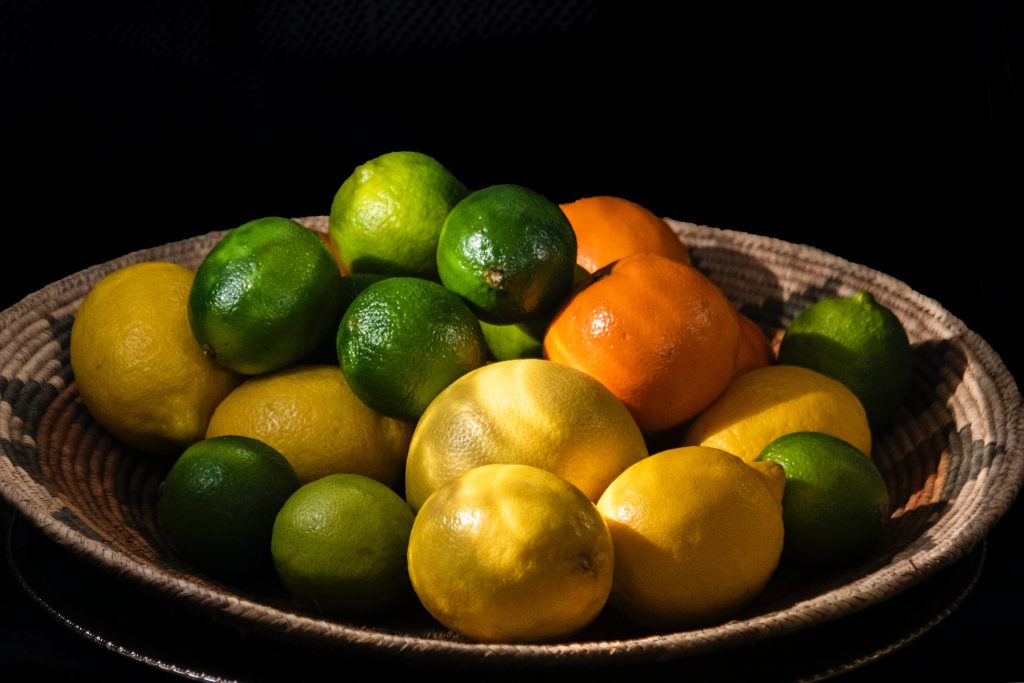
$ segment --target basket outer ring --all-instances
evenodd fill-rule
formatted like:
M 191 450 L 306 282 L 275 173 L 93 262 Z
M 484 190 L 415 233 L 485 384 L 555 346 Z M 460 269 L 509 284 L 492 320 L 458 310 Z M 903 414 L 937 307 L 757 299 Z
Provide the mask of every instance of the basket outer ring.
M 315 618 L 275 608 L 169 575 L 91 538 L 52 516 L 53 503 L 48 492 L 0 457 L 0 492 L 16 509 L 52 539 L 119 576 L 223 620 L 276 635 L 426 661 L 519 664 L 572 664 L 663 660 L 717 650 L 780 635 L 846 615 L 895 596 L 966 554 L 1008 510 L 1020 489 L 1024 471 L 1024 411 L 1016 384 L 993 348 L 937 302 L 915 292 L 899 280 L 811 247 L 741 232 L 667 220 L 686 245 L 699 248 L 728 247 L 779 263 L 796 258 L 871 284 L 882 304 L 899 304 L 904 299 L 933 315 L 931 326 L 959 336 L 972 359 L 983 372 L 1001 412 L 995 424 L 999 445 L 1009 457 L 1000 458 L 998 476 L 990 477 L 984 497 L 958 525 L 955 531 L 925 550 L 907 552 L 893 562 L 849 584 L 775 612 L 702 629 L 623 640 L 536 645 L 479 644 L 397 635 Z M 220 231 L 152 248 L 140 250 L 68 276 L 29 296 L 0 315 L 0 348 L 8 344 L 11 331 L 40 310 L 53 311 L 55 303 L 73 312 L 93 283 L 105 274 L 129 264 L 151 259 L 194 263 L 224 234 Z M 314 229 L 325 231 L 325 217 L 298 219 Z M 0 415 L 0 427 L 9 432 L 6 415 Z

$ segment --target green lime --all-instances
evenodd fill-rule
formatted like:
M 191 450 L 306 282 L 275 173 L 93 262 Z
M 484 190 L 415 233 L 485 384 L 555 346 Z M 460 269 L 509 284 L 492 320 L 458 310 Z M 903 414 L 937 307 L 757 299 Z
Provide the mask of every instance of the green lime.
M 342 277 L 342 299 L 341 314 L 342 316 L 357 295 L 372 284 L 389 277 L 381 274 L 367 273 L 358 273 Z M 317 365 L 325 364 L 334 365 L 338 363 L 335 329 L 331 334 L 326 335 L 322 341 L 306 356 L 302 359 L 301 363 Z
M 416 421 L 433 398 L 457 378 L 486 363 L 486 348 L 480 326 L 471 311 L 457 295 L 434 282 L 417 278 L 395 277 L 375 283 L 359 294 L 344 314 L 337 336 L 337 353 L 340 365 L 352 390 L 368 405 L 384 415 L 410 421 Z
M 402 598 L 412 594 L 406 566 L 406 554 L 414 515 L 403 499 L 385 485 L 362 475 L 350 474 L 334 474 L 313 481 L 301 487 L 284 503 L 274 523 L 270 546 L 276 571 L 286 589 L 293 597 L 316 608 L 326 614 L 351 616 L 372 613 L 394 605 Z
M 337 329 L 343 305 L 343 289 L 341 277 L 333 257 L 316 234 L 291 220 L 277 217 L 268 217 L 251 221 L 228 232 L 206 256 L 198 269 L 190 292 L 188 305 L 189 321 L 194 335 L 206 353 L 223 366 L 244 374 L 261 374 L 292 364 L 307 355 L 325 338 Z
M 912 370 L 912 350 L 904 327 L 892 311 L 877 302 L 869 292 L 861 291 L 850 297 L 835 297 L 823 299 L 806 308 L 790 323 L 780 344 L 778 362 L 810 368 L 846 384 L 862 403 L 872 429 L 883 428 L 903 402 L 909 387 Z
M 488 349 L 493 358 L 498 361 L 522 358 L 542 358 L 544 335 L 550 322 L 550 316 L 544 316 L 523 322 L 499 325 L 480 320 L 480 326 Z
M 418 152 L 400 151 L 385 154 L 358 166 L 344 182 L 334 197 L 329 218 L 330 235 L 339 248 L 341 265 L 351 273 L 369 272 L 437 279 L 436 254 L 438 238 L 446 217 L 453 206 L 467 194 L 467 188 L 434 158 Z
M 157 515 L 162 528 L 178 552 L 187 560 L 212 573 L 234 576 L 259 573 L 271 567 L 270 540 L 275 517 L 283 504 L 299 488 L 299 480 L 289 462 L 276 450 L 259 440 L 240 436 L 220 436 L 199 441 L 185 450 L 173 465 L 159 489 Z
M 548 311 L 566 295 L 573 282 L 576 262 L 576 238 L 570 223 L 558 206 L 534 191 L 517 185 L 506 184 L 491 186 L 470 194 L 453 208 L 444 224 L 437 247 L 437 268 L 443 284 L 467 300 L 481 319 L 497 324 L 521 322 Z
M 783 517 L 785 533 L 784 553 L 802 564 L 818 567 L 837 567 L 862 558 L 880 538 L 889 516 L 889 498 L 885 482 L 875 464 L 850 444 L 836 437 L 818 432 L 796 432 L 778 438 L 764 448 L 757 460 L 775 462 L 784 468 L 786 479 L 783 500 Z

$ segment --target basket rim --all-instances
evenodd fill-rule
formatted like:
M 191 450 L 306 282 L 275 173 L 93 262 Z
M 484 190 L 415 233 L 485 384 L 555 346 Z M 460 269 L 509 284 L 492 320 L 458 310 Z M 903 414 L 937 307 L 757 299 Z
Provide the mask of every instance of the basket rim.
M 942 316 L 943 322 L 959 329 L 964 343 L 976 356 L 980 366 L 997 387 L 1006 417 L 1006 469 L 990 485 L 990 503 L 972 511 L 967 523 L 959 525 L 951 537 L 827 591 L 775 611 L 699 629 L 616 640 L 573 641 L 562 644 L 480 644 L 389 633 L 277 608 L 227 592 L 216 591 L 191 580 L 178 578 L 89 537 L 34 505 L 29 492 L 21 488 L 17 479 L 0 476 L 0 493 L 16 510 L 50 537 L 88 560 L 167 597 L 181 599 L 200 610 L 259 627 L 270 623 L 300 638 L 308 638 L 311 631 L 339 645 L 366 647 L 398 656 L 465 661 L 483 659 L 494 662 L 513 660 L 526 663 L 580 662 L 609 658 L 619 661 L 645 660 L 654 652 L 663 657 L 730 647 L 757 639 L 785 634 L 805 627 L 801 621 L 785 618 L 793 610 L 819 610 L 825 622 L 893 597 L 945 567 L 972 549 L 1012 506 L 1024 482 L 1024 409 L 1016 382 L 994 349 L 937 301 L 919 293 L 901 280 L 809 245 L 788 242 L 777 238 L 666 219 L 672 229 L 688 244 L 744 244 L 783 252 L 795 251 L 841 270 L 857 272 L 905 295 L 910 293 L 924 306 Z M 94 278 L 128 264 L 157 257 L 166 261 L 168 254 L 204 239 L 214 240 L 225 232 L 221 230 L 135 251 L 69 275 L 29 295 L 0 313 L 0 339 L 11 322 L 34 308 L 49 295 L 69 289 L 79 278 Z M 868 589 L 874 597 L 838 613 L 833 606 Z M 325 217 L 307 217 L 296 220 L 308 224 L 324 221 Z M 0 458 L 0 474 L 10 467 L 9 460 Z

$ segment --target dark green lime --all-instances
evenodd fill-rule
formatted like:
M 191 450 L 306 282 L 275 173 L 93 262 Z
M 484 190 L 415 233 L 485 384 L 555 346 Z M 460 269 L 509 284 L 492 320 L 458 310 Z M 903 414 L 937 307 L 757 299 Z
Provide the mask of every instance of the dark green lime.
M 290 365 L 307 355 L 326 337 L 332 336 L 338 325 L 343 304 L 343 283 L 334 258 L 318 236 L 292 220 L 276 217 L 268 217 L 251 221 L 228 232 L 205 257 L 195 276 L 189 298 L 189 320 L 194 335 L 205 351 L 224 367 L 246 374 L 260 374 Z
M 214 574 L 235 576 L 260 573 L 272 568 L 270 546 L 274 519 L 285 502 L 299 487 L 299 481 L 289 462 L 276 450 L 259 440 L 240 436 L 221 436 L 203 440 L 186 449 L 172 467 L 159 489 L 157 513 L 160 524 L 175 548 L 186 560 Z
M 372 284 L 357 296 L 343 316 L 337 337 L 337 352 L 340 365 L 352 390 L 368 405 L 384 415 L 410 421 L 416 421 L 433 398 L 458 377 L 486 362 L 486 347 L 478 321 L 463 301 L 455 294 L 435 282 L 417 278 L 395 277 Z
M 558 206 L 534 191 L 517 185 L 506 184 L 492 186 L 474 192 L 457 204 L 448 215 L 438 241 L 437 265 L 442 284 L 466 299 L 480 319 L 495 324 L 522 322 L 548 311 L 563 298 L 572 284 L 576 265 L 576 238 L 570 223 Z

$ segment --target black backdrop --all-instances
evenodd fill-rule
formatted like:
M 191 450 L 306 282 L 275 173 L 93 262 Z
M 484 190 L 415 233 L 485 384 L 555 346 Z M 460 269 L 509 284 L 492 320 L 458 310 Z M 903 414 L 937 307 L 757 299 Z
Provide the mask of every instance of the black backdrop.
M 5 258 L 4 307 L 63 275 L 130 251 L 271 215 L 297 216 L 327 213 L 334 192 L 355 165 L 389 150 L 412 149 L 432 154 L 472 188 L 499 182 L 520 182 L 559 202 L 599 193 L 628 197 L 665 216 L 808 243 L 899 277 L 939 301 L 992 343 L 1019 377 L 1020 357 L 1010 324 L 1019 306 L 1015 240 L 1020 228 L 1024 151 L 1024 18 L 1013 3 L 994 0 L 913 8 L 883 1 L 798 8 L 721 2 L 652 10 L 645 2 L 470 0 L 360 2 L 204 0 L 148 1 L 0 0 L 0 218 Z M 996 583 L 1024 566 L 1015 543 L 1020 527 L 1019 504 L 998 529 L 989 564 L 1006 564 L 987 589 L 994 615 L 973 610 L 990 628 L 970 642 L 986 657 L 1009 657 L 1004 643 L 1024 644 L 1021 628 L 1006 610 L 1024 607 L 1016 582 Z M 1024 667 L 992 664 L 996 679 L 1024 676 Z M 961 640 L 979 632 L 973 622 L 945 638 Z

